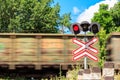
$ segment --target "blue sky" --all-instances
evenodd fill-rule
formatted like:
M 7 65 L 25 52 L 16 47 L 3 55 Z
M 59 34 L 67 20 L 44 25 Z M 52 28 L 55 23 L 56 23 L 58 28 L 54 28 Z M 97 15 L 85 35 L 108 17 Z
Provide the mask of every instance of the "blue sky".
M 58 3 L 59 3 L 61 7 L 60 10 L 61 8 L 60 13 L 61 15 L 65 13 L 69 13 L 70 11 L 71 15 L 71 19 L 72 18 L 71 22 L 74 23 L 75 22 L 79 22 L 79 23 L 83 21 L 86 21 L 91 22 L 91 18 L 93 17 L 94 13 L 98 11 L 99 7 L 100 4 L 105 3 L 103 4 L 108 4 L 110 9 L 112 7 L 113 7 L 116 2 L 117 4 L 118 0 L 54 0 L 55 4 Z
M 58 2 L 60 4 L 61 8 L 61 12 L 60 13 L 62 14 L 70 12 L 72 17 L 72 22 L 76 21 L 76 19 L 78 15 L 78 13 L 80 14 L 81 13 L 86 9 L 90 7 L 90 6 L 95 4 L 103 0 L 54 0 L 56 4 Z M 77 13 L 76 11 L 76 15 L 73 11 L 73 9 L 76 9 Z M 78 8 L 78 11 L 77 10 Z

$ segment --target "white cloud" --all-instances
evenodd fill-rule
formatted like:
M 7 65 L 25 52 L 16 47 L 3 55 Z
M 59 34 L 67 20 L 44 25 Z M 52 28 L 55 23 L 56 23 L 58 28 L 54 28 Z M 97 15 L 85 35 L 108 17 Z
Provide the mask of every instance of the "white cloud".
M 80 11 L 77 7 L 73 7 L 73 12 L 74 14 L 78 14 Z
M 106 1 L 102 1 L 98 3 L 96 3 L 96 4 L 91 6 L 78 16 L 77 21 L 78 22 L 86 21 L 91 22 L 91 18 L 95 15 L 93 14 L 98 11 L 99 7 L 99 5 L 105 3 L 103 4 L 108 4 L 109 6 L 109 8 L 115 6 L 113 5 L 119 1 L 117 0 L 104 0 Z

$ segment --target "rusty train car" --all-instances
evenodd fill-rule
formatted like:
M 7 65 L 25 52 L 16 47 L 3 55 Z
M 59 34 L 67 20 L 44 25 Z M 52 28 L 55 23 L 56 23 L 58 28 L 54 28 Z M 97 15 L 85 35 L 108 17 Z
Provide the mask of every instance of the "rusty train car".
M 120 71 L 120 32 L 115 32 L 111 33 L 111 34 L 107 41 L 106 48 L 107 52 L 107 56 L 106 60 L 109 61 L 113 62 L 115 65 L 115 69 L 119 69 Z
M 71 65 L 73 65 L 79 63 L 83 63 L 83 59 L 82 59 L 78 61 L 72 61 L 72 56 L 73 58 L 72 51 L 74 50 L 79 47 L 79 46 L 72 43 L 72 38 L 76 37 L 74 35 L 66 34 L 44 34 L 26 33 L 27 34 L 21 33 L 0 33 L 0 67 L 6 67 L 10 69 L 15 69 L 18 67 L 22 67 L 35 68 L 36 70 L 40 70 L 45 67 L 51 67 L 58 68 L 61 66 L 63 70 L 69 69 L 67 68 Z M 119 55 L 120 49 L 120 32 L 116 33 L 112 33 L 110 37 L 109 37 L 106 45 L 107 53 L 107 61 L 111 61 L 115 63 L 115 68 L 120 69 L 120 53 Z M 79 39 L 83 39 L 84 37 L 84 35 L 79 35 L 77 36 Z M 88 40 L 92 38 L 94 36 L 92 35 L 87 35 Z M 96 62 L 89 60 L 88 59 L 88 64 L 96 63 Z M 99 45 L 95 45 L 94 44 L 95 48 L 99 49 L 98 46 Z
M 52 67 L 59 68 L 61 66 L 63 70 L 68 69 L 69 66 L 78 63 L 83 63 L 83 60 L 77 61 L 76 62 L 72 61 L 72 50 L 73 50 L 79 47 L 79 46 L 72 43 L 72 38 L 74 38 L 74 35 L 64 34 L 40 34 L 30 33 L 32 34 L 26 33 L 0 33 L 0 67 L 7 67 L 9 69 L 16 69 L 18 67 L 26 67 L 30 68 L 31 67 L 35 68 L 35 70 L 40 70 L 45 67 Z M 78 35 L 77 37 L 81 39 L 85 38 L 84 37 L 84 35 Z M 92 35 L 87 35 L 87 38 L 90 39 L 94 36 Z M 89 63 L 89 60 L 88 61 Z

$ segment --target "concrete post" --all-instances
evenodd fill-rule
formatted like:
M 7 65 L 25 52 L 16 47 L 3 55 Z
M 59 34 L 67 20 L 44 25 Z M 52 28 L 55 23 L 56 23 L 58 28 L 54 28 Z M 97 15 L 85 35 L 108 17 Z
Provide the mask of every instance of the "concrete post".
M 91 80 L 91 73 L 90 69 L 84 69 L 83 76 L 83 80 Z
M 103 72 L 103 76 L 104 80 L 114 80 L 114 63 L 112 63 L 106 62 L 104 65 Z
M 101 80 L 101 69 L 98 67 L 93 67 L 92 70 L 91 76 L 91 80 Z
M 83 80 L 83 71 L 79 71 L 78 73 L 78 77 L 77 80 Z

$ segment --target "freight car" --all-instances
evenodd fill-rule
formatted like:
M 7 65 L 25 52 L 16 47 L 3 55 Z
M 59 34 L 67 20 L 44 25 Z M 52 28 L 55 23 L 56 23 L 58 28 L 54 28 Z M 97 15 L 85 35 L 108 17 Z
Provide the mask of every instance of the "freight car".
M 65 70 L 68 69 L 69 66 L 72 65 L 79 63 L 83 63 L 83 59 L 79 61 L 76 62 L 72 61 L 72 50 L 73 50 L 79 47 L 78 46 L 72 43 L 72 38 L 74 38 L 74 35 L 64 34 L 40 34 L 30 33 L 32 34 L 27 33 L 23 34 L 24 33 L 0 33 L 0 67 L 6 67 L 10 69 L 14 69 L 22 67 L 34 68 L 35 70 L 39 70 L 45 67 L 50 67 L 59 68 L 61 65 L 61 69 Z M 79 35 L 77 36 L 79 39 L 83 39 L 84 37 L 84 35 Z M 94 36 L 92 35 L 87 35 L 87 38 L 90 39 Z M 90 61 L 89 59 L 88 62 Z
M 115 33 L 111 33 L 110 37 L 109 37 L 106 45 L 107 49 L 106 47 L 107 51 L 107 56 L 106 60 L 109 61 L 113 62 L 115 65 L 115 69 L 120 71 L 120 32 L 113 32 Z

